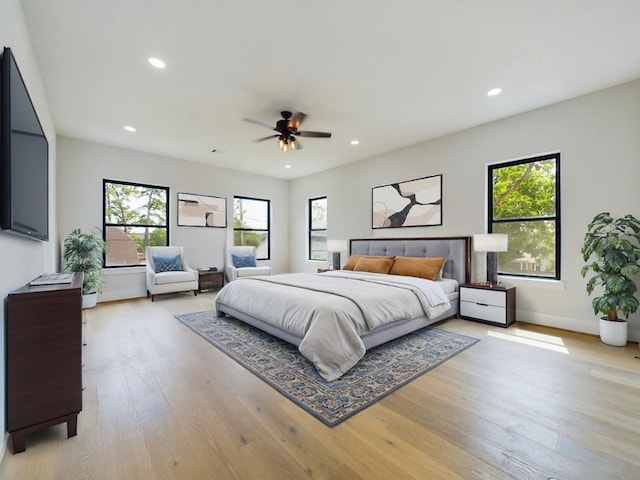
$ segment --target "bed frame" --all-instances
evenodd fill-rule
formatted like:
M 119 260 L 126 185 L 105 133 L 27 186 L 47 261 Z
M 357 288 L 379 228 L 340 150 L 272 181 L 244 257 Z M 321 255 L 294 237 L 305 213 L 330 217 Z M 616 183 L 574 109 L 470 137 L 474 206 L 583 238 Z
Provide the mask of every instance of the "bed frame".
M 362 255 L 390 255 L 422 258 L 427 257 L 447 257 L 443 272 L 443 277 L 456 279 L 460 284 L 469 282 L 471 269 L 471 246 L 470 237 L 428 237 L 426 238 L 384 238 L 354 239 L 350 240 L 350 253 Z M 449 310 L 436 318 L 430 319 L 425 316 L 409 320 L 400 320 L 383 326 L 361 335 L 365 348 L 369 349 L 378 345 L 407 334 L 426 326 L 457 315 L 459 307 L 457 295 Z M 302 339 L 263 321 L 223 304 L 216 304 L 217 316 L 229 315 L 294 345 L 299 346 Z

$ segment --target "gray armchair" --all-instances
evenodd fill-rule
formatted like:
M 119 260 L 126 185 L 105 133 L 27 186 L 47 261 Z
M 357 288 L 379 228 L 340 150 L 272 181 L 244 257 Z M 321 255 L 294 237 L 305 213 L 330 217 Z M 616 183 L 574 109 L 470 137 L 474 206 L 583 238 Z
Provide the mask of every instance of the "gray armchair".
M 150 247 L 146 247 L 146 262 L 147 296 L 151 296 L 152 301 L 156 300 L 154 295 L 187 291 L 193 291 L 197 296 L 198 282 L 198 275 L 196 270 L 190 268 L 184 256 L 183 247 L 177 246 Z M 179 259 L 175 260 L 178 255 Z
M 250 246 L 234 246 L 228 248 L 226 262 L 226 271 L 227 281 L 230 282 L 240 277 L 263 275 L 271 275 L 271 266 L 259 266 L 255 265 L 256 251 L 257 251 L 256 247 Z M 233 259 L 233 254 L 237 257 L 253 257 L 254 261 L 252 266 L 235 266 Z

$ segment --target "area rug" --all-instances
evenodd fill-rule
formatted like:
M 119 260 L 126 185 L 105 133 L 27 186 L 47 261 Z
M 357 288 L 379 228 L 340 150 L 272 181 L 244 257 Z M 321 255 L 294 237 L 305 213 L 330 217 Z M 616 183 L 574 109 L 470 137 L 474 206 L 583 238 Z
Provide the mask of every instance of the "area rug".
M 433 327 L 428 327 L 369 350 L 360 362 L 339 379 L 328 382 L 320 376 L 313 365 L 294 346 L 231 317 L 218 318 L 214 310 L 175 316 L 182 323 L 328 426 L 332 427 L 371 405 L 402 386 L 475 344 L 478 339 Z

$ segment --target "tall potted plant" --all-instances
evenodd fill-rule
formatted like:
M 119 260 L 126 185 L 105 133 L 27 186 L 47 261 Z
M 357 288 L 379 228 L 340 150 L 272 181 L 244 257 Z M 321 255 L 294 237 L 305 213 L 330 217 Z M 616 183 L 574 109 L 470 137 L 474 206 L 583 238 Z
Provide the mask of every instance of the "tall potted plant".
M 607 211 L 597 215 L 589 225 L 582 249 L 583 258 L 586 263 L 593 258 L 592 262 L 584 265 L 581 272 L 584 278 L 590 270 L 594 274 L 589 280 L 586 287 L 588 295 L 592 294 L 596 286 L 602 286 L 603 294 L 593 298 L 592 305 L 596 315 L 600 313 L 607 316 L 600 319 L 600 337 L 603 342 L 611 345 L 620 346 L 626 345 L 628 327 L 625 319 L 637 310 L 639 306 L 636 281 L 632 278 L 640 272 L 640 221 L 630 214 L 620 218 L 613 218 Z M 624 315 L 625 320 L 618 317 L 618 310 Z
M 65 263 L 64 270 L 68 272 L 83 272 L 83 284 L 82 288 L 83 300 L 83 308 L 91 308 L 95 306 L 97 302 L 97 294 L 102 292 L 104 284 L 104 277 L 102 267 L 102 257 L 105 250 L 105 242 L 101 237 L 94 234 L 84 233 L 79 229 L 75 229 L 66 238 L 63 245 L 63 256 Z

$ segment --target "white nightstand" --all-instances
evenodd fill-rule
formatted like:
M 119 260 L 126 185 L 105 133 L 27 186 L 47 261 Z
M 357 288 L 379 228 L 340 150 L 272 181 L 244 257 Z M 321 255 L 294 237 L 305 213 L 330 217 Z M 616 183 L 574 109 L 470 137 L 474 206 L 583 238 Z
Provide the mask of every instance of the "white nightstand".
M 465 319 L 483 322 L 504 327 L 506 327 L 515 322 L 516 298 L 516 288 L 493 285 L 481 284 L 461 284 L 459 298 L 460 302 L 460 317 Z

